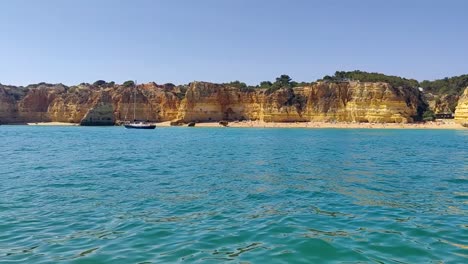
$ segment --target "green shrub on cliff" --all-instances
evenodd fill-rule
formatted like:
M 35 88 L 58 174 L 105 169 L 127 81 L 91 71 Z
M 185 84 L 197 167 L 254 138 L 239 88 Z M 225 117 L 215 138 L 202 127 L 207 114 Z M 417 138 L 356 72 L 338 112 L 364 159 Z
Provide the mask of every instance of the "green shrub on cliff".
M 280 89 L 283 89 L 292 88 L 293 86 L 291 77 L 285 74 L 284 74 L 279 77 L 277 77 L 275 82 L 266 90 L 266 94 L 270 94 Z
M 237 80 L 235 81 L 234 81 L 227 83 L 222 83 L 225 85 L 237 88 L 247 88 L 247 84 L 243 82 L 241 82 Z
M 245 83 L 237 80 L 232 82 L 227 83 L 223 83 L 223 85 L 224 85 L 237 88 L 241 91 L 244 92 L 254 92 L 256 87 L 252 86 L 249 86 Z
M 322 81 L 350 81 L 350 80 L 366 82 L 385 82 L 390 84 L 394 87 L 418 87 L 420 83 L 416 80 L 412 79 L 408 79 L 396 76 L 387 75 L 380 73 L 371 73 L 363 71 L 356 70 L 354 71 L 336 71 L 334 76 L 328 76 L 323 77 Z
M 295 106 L 298 112 L 302 112 L 302 110 L 304 110 L 307 104 L 307 97 L 301 94 L 295 94 L 292 88 L 289 88 L 290 92 L 289 97 L 285 105 L 294 106 Z
M 25 96 L 28 92 L 30 88 L 26 87 L 25 88 L 21 87 L 8 87 L 6 90 L 7 95 L 9 95 L 13 97 L 16 101 L 20 100 L 25 97 Z
M 314 84 L 314 82 L 300 82 L 298 83 L 294 86 L 292 87 L 303 87 L 310 86 Z
M 102 86 L 106 84 L 106 81 L 102 80 L 98 80 L 94 82 L 93 85 L 96 86 Z
M 429 92 L 438 95 L 454 95 L 458 96 L 462 94 L 464 88 L 468 87 L 468 74 L 431 81 L 426 80 L 421 82 L 413 79 L 407 79 L 402 77 L 387 75 L 380 73 L 372 73 L 356 70 L 354 71 L 338 71 L 332 76 L 325 76 L 320 80 L 325 81 L 347 81 L 352 80 L 366 82 L 385 82 L 390 84 L 395 87 L 423 87 L 425 92 Z
M 264 81 L 260 82 L 260 84 L 256 86 L 256 88 L 265 89 L 267 89 L 267 93 L 271 93 L 277 90 L 282 88 L 286 88 L 303 87 L 312 85 L 312 83 L 304 82 L 300 82 L 292 81 L 292 79 L 287 75 L 282 75 L 279 77 L 275 79 L 277 80 L 273 83 L 269 81 Z
M 263 81 L 259 84 L 258 88 L 265 89 L 266 89 L 270 88 L 273 84 L 272 82 L 268 81 Z
M 460 96 L 463 92 L 464 88 L 468 87 L 468 74 L 464 74 L 466 75 L 462 75 L 449 78 L 448 77 L 443 79 L 431 81 L 426 80 L 421 82 L 420 85 L 427 92 L 433 93 L 439 95 L 455 95 Z
M 175 84 L 171 83 L 165 83 L 164 85 L 163 83 L 163 88 L 166 90 L 171 90 L 175 88 L 176 86 Z
M 431 110 L 427 110 L 423 113 L 422 117 L 423 121 L 434 121 L 436 117 L 435 116 L 434 112 Z
M 285 88 L 291 88 L 292 86 L 292 78 L 291 80 L 290 76 L 284 74 L 277 78 L 276 79 L 275 83 L 273 83 L 272 87 Z
M 125 87 L 130 87 L 135 86 L 135 85 L 134 81 L 130 80 L 126 81 L 123 83 L 124 88 Z

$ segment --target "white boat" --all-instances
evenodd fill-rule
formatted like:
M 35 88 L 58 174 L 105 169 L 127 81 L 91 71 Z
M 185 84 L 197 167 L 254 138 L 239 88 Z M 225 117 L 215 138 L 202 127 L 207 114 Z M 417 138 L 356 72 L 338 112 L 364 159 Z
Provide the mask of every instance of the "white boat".
M 134 121 L 134 122 L 126 124 L 124 124 L 125 128 L 132 129 L 155 129 L 156 127 L 156 125 L 141 121 Z

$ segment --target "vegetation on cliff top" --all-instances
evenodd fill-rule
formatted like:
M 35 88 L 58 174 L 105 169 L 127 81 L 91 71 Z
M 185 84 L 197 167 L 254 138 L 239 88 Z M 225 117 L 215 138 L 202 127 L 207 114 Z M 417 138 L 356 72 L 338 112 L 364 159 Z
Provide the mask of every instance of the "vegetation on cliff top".
M 336 71 L 334 75 L 332 76 L 327 75 L 317 81 L 337 82 L 350 81 L 373 82 L 383 82 L 388 83 L 394 87 L 401 87 L 414 88 L 421 87 L 428 88 L 432 91 L 437 89 L 443 92 L 449 91 L 447 92 L 455 91 L 459 94 L 462 89 L 468 85 L 468 75 L 464 75 L 430 82 L 428 80 L 421 83 L 414 79 L 409 79 L 397 76 L 387 75 L 381 73 L 369 72 L 356 70 L 354 71 Z M 293 81 L 289 75 L 284 74 L 276 78 L 275 82 L 267 81 L 263 81 L 259 84 L 254 86 L 250 86 L 243 82 L 237 81 L 222 84 L 241 89 L 244 91 L 254 91 L 254 89 L 266 89 L 266 93 L 270 94 L 280 89 L 308 86 L 312 84 L 307 82 L 299 82 Z
M 468 74 L 464 74 L 466 75 L 462 75 L 449 78 L 447 76 L 446 78 L 432 81 L 427 81 L 427 80 L 420 82 L 420 86 L 425 89 L 425 91 L 433 93 L 439 95 L 454 95 L 458 96 L 462 94 L 465 88 L 468 87 Z
M 453 95 L 460 96 L 463 92 L 464 88 L 468 87 L 468 74 L 430 81 L 426 80 L 419 82 L 414 79 L 409 79 L 397 76 L 386 75 L 381 73 L 372 73 L 356 70 L 354 71 L 338 71 L 332 76 L 326 76 L 318 81 L 352 81 L 350 80 L 366 82 L 385 82 L 390 84 L 395 87 L 422 87 L 426 91 L 438 95 Z
M 356 70 L 354 71 L 336 71 L 333 76 L 326 76 L 320 81 L 350 81 L 375 82 L 384 82 L 388 83 L 394 87 L 419 87 L 419 81 L 412 79 L 407 79 L 402 77 L 396 76 L 387 75 L 380 73 L 371 73 L 363 71 Z
M 280 89 L 286 89 L 290 88 L 307 86 L 313 83 L 302 82 L 298 83 L 300 82 L 293 81 L 289 75 L 284 74 L 276 78 L 275 82 L 267 81 L 263 81 L 259 84 L 254 86 L 245 84 L 247 83 L 238 81 L 238 80 L 227 83 L 222 84 L 232 87 L 238 88 L 242 91 L 247 92 L 252 92 L 256 89 L 265 89 L 266 94 L 270 94 Z
M 123 83 L 124 88 L 125 87 L 131 87 L 135 85 L 134 81 L 130 80 L 126 81 Z
M 327 75 L 316 81 L 336 82 L 351 81 L 374 82 L 385 82 L 390 84 L 394 87 L 413 87 L 411 88 L 422 87 L 427 92 L 431 93 L 437 96 L 447 95 L 458 98 L 458 96 L 462 94 L 465 87 L 468 87 L 468 74 L 431 81 L 426 80 L 419 82 L 414 79 L 409 79 L 397 76 L 388 75 L 380 73 L 356 70 L 354 71 L 337 71 L 331 76 Z M 293 81 L 289 75 L 284 74 L 276 78 L 275 82 L 267 81 L 263 81 L 256 85 L 248 85 L 244 82 L 238 80 L 222 84 L 228 86 L 237 88 L 244 92 L 253 92 L 257 89 L 264 89 L 268 95 L 280 89 L 287 89 L 297 87 L 310 86 L 314 82 L 299 82 Z M 33 84 L 24 87 L 14 87 L 19 89 L 25 89 L 43 87 L 55 87 L 59 85 L 63 87 L 67 90 L 67 86 L 60 84 L 52 84 L 41 82 L 43 83 Z M 107 82 L 103 80 L 97 80 L 92 85 L 96 87 L 112 87 L 117 84 L 114 82 Z M 188 85 L 183 85 L 165 84 L 163 87 L 171 90 L 175 87 L 185 87 Z M 127 87 L 131 87 L 135 85 L 134 81 L 131 80 L 123 82 L 122 86 Z M 24 91 L 16 92 L 16 97 L 21 97 Z M 180 92 L 179 97 L 184 95 L 185 90 Z M 91 84 L 85 83 L 79 85 L 87 86 Z M 15 86 L 9 86 L 1 85 L 4 87 L 13 87 Z
M 114 81 L 108 82 L 107 82 L 103 80 L 98 80 L 93 83 L 93 86 L 104 87 L 111 87 L 115 86 L 115 82 Z
M 257 89 L 265 89 L 265 94 L 269 95 L 283 88 L 286 95 L 286 100 L 282 105 L 289 106 L 295 106 L 300 113 L 307 103 L 307 98 L 302 95 L 294 93 L 293 87 L 304 86 L 309 85 L 309 83 L 300 83 L 293 81 L 289 75 L 284 74 L 276 78 L 275 82 L 266 81 L 262 81 L 259 85 L 253 86 L 248 86 L 246 83 L 238 81 L 238 80 L 223 84 L 228 86 L 237 88 L 244 92 L 253 92 Z

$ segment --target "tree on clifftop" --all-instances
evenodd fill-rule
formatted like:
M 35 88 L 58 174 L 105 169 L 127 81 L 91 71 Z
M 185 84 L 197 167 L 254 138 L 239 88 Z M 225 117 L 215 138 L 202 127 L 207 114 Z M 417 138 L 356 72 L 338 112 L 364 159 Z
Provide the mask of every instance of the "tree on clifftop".
M 292 84 L 291 85 L 292 78 L 291 80 L 290 76 L 284 74 L 277 78 L 276 79 L 275 83 L 273 83 L 273 86 L 275 86 L 279 88 L 291 88 Z
M 272 82 L 268 81 L 263 81 L 261 82 L 260 83 L 259 88 L 263 88 L 267 89 L 271 87 L 272 86 Z
M 247 88 L 247 84 L 243 82 L 241 82 L 237 80 L 235 81 L 234 81 L 227 83 L 223 83 L 226 85 L 237 88 L 244 89 L 242 88 Z
M 426 80 L 421 82 L 420 85 L 427 91 L 438 95 L 445 94 L 458 96 L 462 94 L 464 90 L 468 85 L 468 74 L 457 76 L 448 78 L 448 77 L 439 80 L 429 81 Z
M 102 80 L 98 80 L 92 84 L 95 86 L 101 86 L 106 84 L 106 81 Z
M 280 89 L 285 88 L 291 88 L 293 87 L 292 80 L 289 75 L 284 74 L 276 78 L 276 80 L 266 91 L 267 94 L 270 94 Z
M 130 80 L 129 80 L 123 83 L 124 88 L 125 87 L 131 87 L 135 85 L 134 81 Z
M 418 87 L 419 84 L 417 80 L 412 79 L 408 79 L 397 76 L 385 75 L 386 74 L 371 72 L 372 73 L 358 70 L 353 71 L 336 71 L 334 76 L 324 76 L 321 80 L 328 81 L 332 81 L 332 82 L 336 81 L 340 82 L 341 81 L 349 81 L 351 80 L 365 82 L 385 82 L 390 84 L 395 87 Z

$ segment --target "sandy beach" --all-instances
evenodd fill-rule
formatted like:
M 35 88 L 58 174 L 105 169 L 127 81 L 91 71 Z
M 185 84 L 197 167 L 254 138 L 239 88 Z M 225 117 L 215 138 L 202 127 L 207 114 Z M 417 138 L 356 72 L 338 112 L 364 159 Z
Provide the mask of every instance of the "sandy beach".
M 443 121 L 420 123 L 368 123 L 346 122 L 294 122 L 290 123 L 278 122 L 245 121 L 235 121 L 233 122 L 229 122 L 228 127 L 247 128 L 315 128 L 320 129 L 318 128 L 359 129 L 468 129 L 452 121 Z M 196 123 L 195 127 L 224 127 L 217 122 L 203 122 L 201 123 Z M 156 124 L 158 127 L 166 127 L 170 126 L 170 122 L 161 122 Z
M 75 123 L 57 122 L 38 122 L 34 123 L 27 123 L 27 125 L 36 126 L 77 126 L 80 124 Z
M 347 122 L 293 122 L 289 123 L 285 122 L 272 122 L 250 121 L 232 121 L 234 122 L 229 122 L 227 127 L 244 128 L 310 128 L 315 129 L 326 128 L 349 129 L 468 129 L 465 127 L 452 121 L 441 121 L 421 123 L 369 123 Z M 38 122 L 36 123 L 26 123 L 26 125 L 35 126 L 80 126 L 76 123 L 54 122 Z M 224 127 L 217 122 L 202 122 L 196 123 L 195 127 Z M 160 122 L 154 123 L 159 127 L 170 127 L 170 121 Z M 188 126 L 186 124 L 182 126 Z

